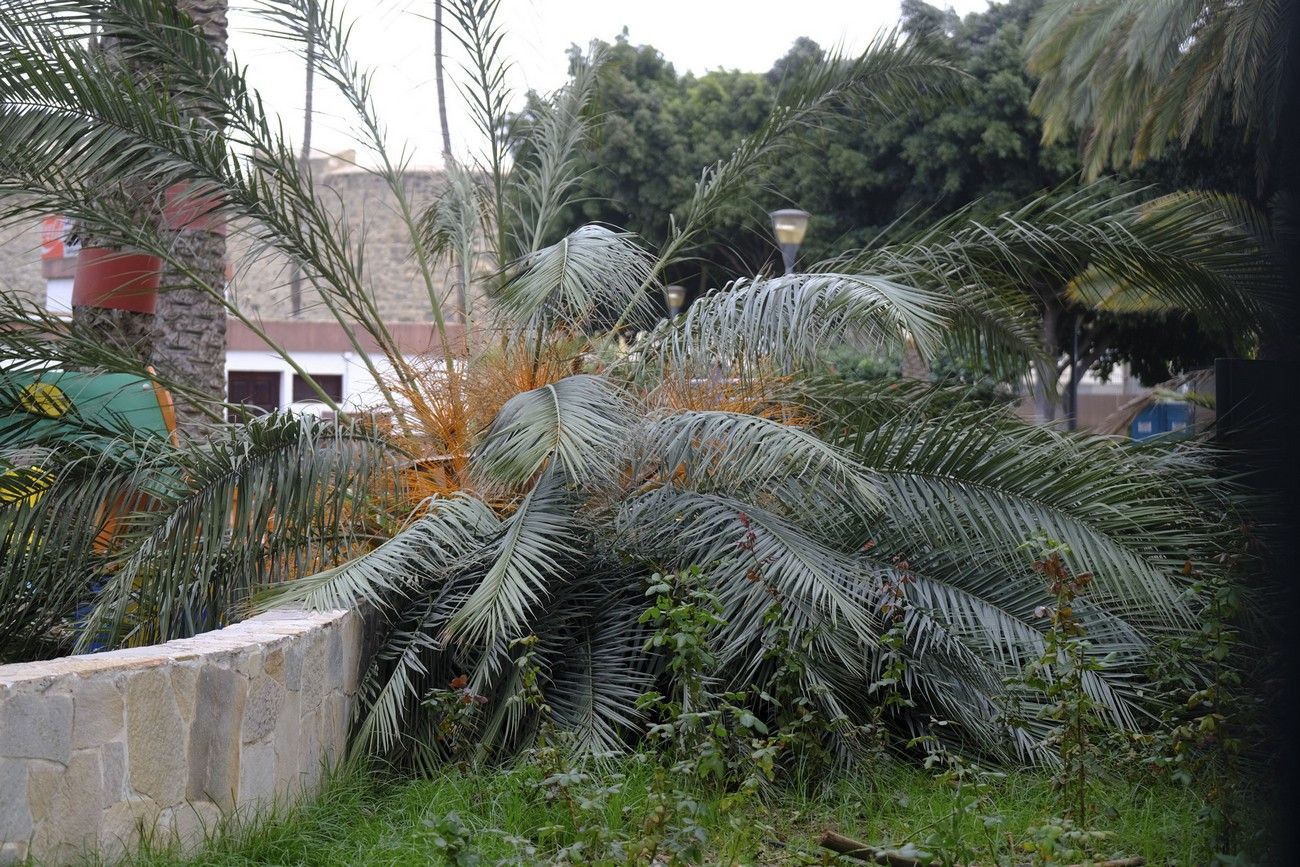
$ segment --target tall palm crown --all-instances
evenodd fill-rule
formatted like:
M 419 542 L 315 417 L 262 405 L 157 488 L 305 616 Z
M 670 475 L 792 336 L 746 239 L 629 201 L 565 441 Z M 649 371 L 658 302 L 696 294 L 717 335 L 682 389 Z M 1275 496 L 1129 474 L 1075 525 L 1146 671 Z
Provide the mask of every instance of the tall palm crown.
M 1275 158 L 1286 152 L 1276 141 L 1280 118 L 1296 68 L 1289 44 L 1298 17 L 1293 5 L 1279 0 L 1176 0 L 1167 3 L 1138 0 L 1048 0 L 1035 20 L 1028 38 L 1029 69 L 1041 78 L 1031 106 L 1043 116 L 1045 137 L 1052 140 L 1082 129 L 1085 172 L 1094 177 L 1107 168 L 1140 164 L 1170 144 L 1213 139 L 1227 121 L 1238 128 L 1256 148 L 1257 175 L 1265 187 Z
M 168 257 L 167 245 L 88 182 L 114 170 L 210 184 L 243 231 L 297 262 L 379 382 L 394 424 L 390 437 L 366 432 L 360 449 L 320 448 L 335 470 L 311 472 L 313 448 L 278 453 L 307 462 L 302 474 L 276 473 L 275 499 L 253 514 L 278 532 L 229 537 L 240 551 L 341 539 L 325 570 L 300 578 L 312 557 L 254 558 L 211 569 L 199 543 L 228 508 L 246 515 L 265 494 L 256 486 L 198 487 L 212 511 L 183 509 L 184 490 L 141 510 L 156 517 L 119 537 L 89 630 L 153 638 L 192 629 L 195 617 L 161 617 L 145 586 L 182 612 L 218 596 L 184 591 L 230 585 L 243 595 L 280 583 L 275 599 L 374 607 L 381 636 L 359 720 L 359 745 L 427 763 L 440 748 L 423 699 L 461 673 L 488 702 L 481 737 L 493 749 L 524 745 L 546 714 L 593 751 L 621 746 L 637 733 L 636 697 L 665 672 L 639 620 L 648 576 L 698 564 L 722 602 L 719 682 L 763 686 L 780 636 L 796 636 L 803 689 L 849 751 L 881 676 L 883 634 L 901 634 L 907 671 L 897 723 L 917 728 L 931 714 L 956 721 L 967 744 L 1004 757 L 1042 757 L 1042 730 L 1003 713 L 1007 701 L 1032 708 L 1039 697 L 1005 685 L 1044 645 L 1036 607 L 1048 599 L 1020 544 L 1039 531 L 1067 543 L 1097 582 L 1078 615 L 1104 664 L 1087 686 L 1114 725 L 1136 727 L 1151 710 L 1139 686 L 1151 646 L 1193 622 L 1199 604 L 1182 570 L 1189 559 L 1208 571 L 1227 531 L 1224 492 L 1209 481 L 1208 454 L 1189 442 L 1141 447 L 1054 432 L 917 387 L 851 386 L 811 374 L 824 347 L 849 343 L 874 350 L 911 341 L 926 355 L 947 345 L 1022 374 L 1039 355 L 1020 280 L 1025 264 L 1127 297 L 1211 303 L 1234 322 L 1252 322 L 1259 296 L 1227 291 L 1241 282 L 1268 288 L 1274 278 L 1250 229 L 1223 200 L 1187 195 L 1149 201 L 1092 186 L 1073 196 L 1045 196 L 982 224 L 963 212 L 913 237 L 849 253 L 808 274 L 744 279 L 709 293 L 672 321 L 653 321 L 659 273 L 692 250 L 716 212 L 800 129 L 826 112 L 942 96 L 957 76 L 917 47 L 882 36 L 859 59 L 832 58 L 791 89 L 766 124 L 728 159 L 705 169 L 660 252 L 609 226 L 556 226 L 587 134 L 595 55 L 523 130 L 509 130 L 500 33 L 492 0 L 457 0 L 446 9 L 470 58 L 464 90 L 485 143 L 480 159 L 451 167 L 443 196 L 424 212 L 412 207 L 369 100 L 369 79 L 348 56 L 346 32 L 325 0 L 262 0 L 261 12 L 285 38 L 314 45 L 319 75 L 349 98 L 405 222 L 445 353 L 439 359 L 404 358 L 377 310 L 360 266 L 364 244 L 324 205 L 239 69 L 217 55 L 159 0 L 16 0 L 0 12 L 0 34 L 11 46 L 0 82 L 0 142 L 0 183 L 0 220 L 57 210 L 87 221 L 122 244 Z M 144 84 L 113 75 L 80 42 L 92 19 L 131 31 L 140 50 L 224 120 L 224 135 L 211 135 Z M 36 311 L 19 309 L 0 337 L 5 356 L 119 365 Z M 51 443 L 45 463 L 61 469 L 62 494 L 4 513 L 9 540 L 37 539 L 79 490 L 75 459 Z M 471 310 L 467 346 L 450 338 L 435 275 L 445 269 L 487 302 Z M 520 704 L 512 639 L 535 635 L 547 712 Z M 347 472 L 382 448 L 399 461 L 400 484 Z M 150 544 L 147 532 L 164 512 L 195 517 Z M 402 498 L 375 523 L 396 532 L 373 544 L 374 496 Z M 33 582 L 41 566 L 11 543 L 5 555 Z M 530 136 L 526 158 L 511 166 L 509 134 Z M 173 454 L 183 479 L 199 473 Z M 299 538 L 286 525 L 321 529 Z

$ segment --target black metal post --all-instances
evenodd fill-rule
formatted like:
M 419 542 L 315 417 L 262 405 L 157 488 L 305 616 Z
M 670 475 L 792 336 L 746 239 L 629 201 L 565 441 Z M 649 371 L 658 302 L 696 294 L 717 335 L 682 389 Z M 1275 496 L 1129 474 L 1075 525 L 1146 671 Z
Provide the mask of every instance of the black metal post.
M 1071 353 L 1070 376 L 1069 385 L 1067 390 L 1069 407 L 1067 418 L 1067 429 L 1071 431 L 1077 430 L 1079 417 L 1078 408 L 1078 387 L 1081 373 L 1078 369 L 1080 353 L 1080 339 L 1081 317 L 1077 313 L 1074 318 L 1073 335 Z

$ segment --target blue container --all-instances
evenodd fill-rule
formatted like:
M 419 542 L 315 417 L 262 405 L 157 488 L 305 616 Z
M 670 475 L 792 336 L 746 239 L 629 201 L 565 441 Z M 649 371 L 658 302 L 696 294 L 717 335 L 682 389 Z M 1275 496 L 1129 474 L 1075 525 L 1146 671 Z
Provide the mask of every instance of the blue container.
M 1156 403 L 1142 411 L 1134 420 L 1129 428 L 1132 440 L 1143 440 L 1158 436 L 1175 434 L 1189 430 L 1191 422 L 1190 406 L 1186 403 Z

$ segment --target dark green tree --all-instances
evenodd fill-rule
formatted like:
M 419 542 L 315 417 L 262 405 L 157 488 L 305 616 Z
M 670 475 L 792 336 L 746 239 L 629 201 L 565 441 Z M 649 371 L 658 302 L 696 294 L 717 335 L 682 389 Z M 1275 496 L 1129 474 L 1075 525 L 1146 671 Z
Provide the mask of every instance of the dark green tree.
M 994 214 L 1045 190 L 1068 196 L 1075 188 L 1080 169 L 1077 144 L 1068 137 L 1043 145 L 1042 124 L 1029 107 L 1037 81 L 1025 70 L 1024 40 L 1042 0 L 1015 0 L 963 18 L 919 0 L 904 0 L 900 27 L 905 38 L 919 42 L 969 75 L 964 98 L 892 113 L 859 110 L 811 126 L 750 188 L 749 197 L 716 218 L 709 240 L 666 276 L 696 295 L 736 277 L 777 269 L 779 261 L 760 215 L 764 209 L 796 205 L 816 215 L 800 260 L 810 264 L 908 233 L 962 207 L 969 207 L 971 220 Z M 782 87 L 827 57 L 811 39 L 799 38 L 766 74 L 725 71 L 681 75 L 654 47 L 631 45 L 625 30 L 606 51 L 592 110 L 599 114 L 582 181 L 583 201 L 556 226 L 598 221 L 625 228 L 659 244 L 691 193 L 698 168 L 723 157 L 768 114 Z M 1234 335 L 1203 326 L 1189 315 L 1088 314 L 1067 300 L 1059 277 L 1026 271 L 1023 288 L 1043 312 L 1042 339 L 1064 369 L 1079 317 L 1081 370 L 1095 363 L 1104 374 L 1126 362 L 1148 383 L 1206 363 L 1232 345 Z M 1249 175 L 1250 154 L 1226 143 L 1153 160 L 1132 180 L 1164 189 L 1186 186 L 1242 193 L 1241 177 Z M 1044 394 L 1039 411 L 1051 417 L 1056 410 Z

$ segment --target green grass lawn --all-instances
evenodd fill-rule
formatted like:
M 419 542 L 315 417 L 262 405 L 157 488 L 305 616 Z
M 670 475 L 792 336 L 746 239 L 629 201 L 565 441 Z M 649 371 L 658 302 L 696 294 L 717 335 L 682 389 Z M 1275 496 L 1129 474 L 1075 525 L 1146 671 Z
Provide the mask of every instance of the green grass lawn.
M 450 772 L 431 780 L 412 780 L 373 774 L 336 777 L 318 798 L 251 827 L 218 834 L 204 853 L 187 861 L 166 852 L 146 853 L 135 862 L 146 865 L 356 864 L 407 865 L 450 863 L 437 848 L 440 819 L 455 811 L 485 865 L 513 856 L 513 863 L 546 863 L 574 826 L 565 807 L 542 797 L 535 785 L 540 775 L 528 770 Z M 780 864 L 827 863 L 815 840 L 828 827 L 877 846 L 923 841 L 927 826 L 951 824 L 953 790 L 922 770 L 891 761 L 806 791 L 777 791 L 744 805 L 737 821 L 709 821 L 708 863 Z M 1125 781 L 1099 787 L 1094 825 L 1114 832 L 1105 850 L 1146 856 L 1148 864 L 1204 864 L 1210 859 L 1207 836 L 1195 819 L 1202 802 L 1192 790 L 1154 779 L 1142 782 Z M 1060 811 L 1045 774 L 1020 770 L 992 783 L 987 803 L 963 817 L 958 827 L 975 842 L 993 835 L 1001 852 L 1010 858 L 1029 827 Z M 607 805 L 606 818 L 611 827 L 644 819 L 647 771 L 625 768 L 626 783 Z M 991 812 L 1003 818 L 995 831 L 984 830 L 984 817 Z

